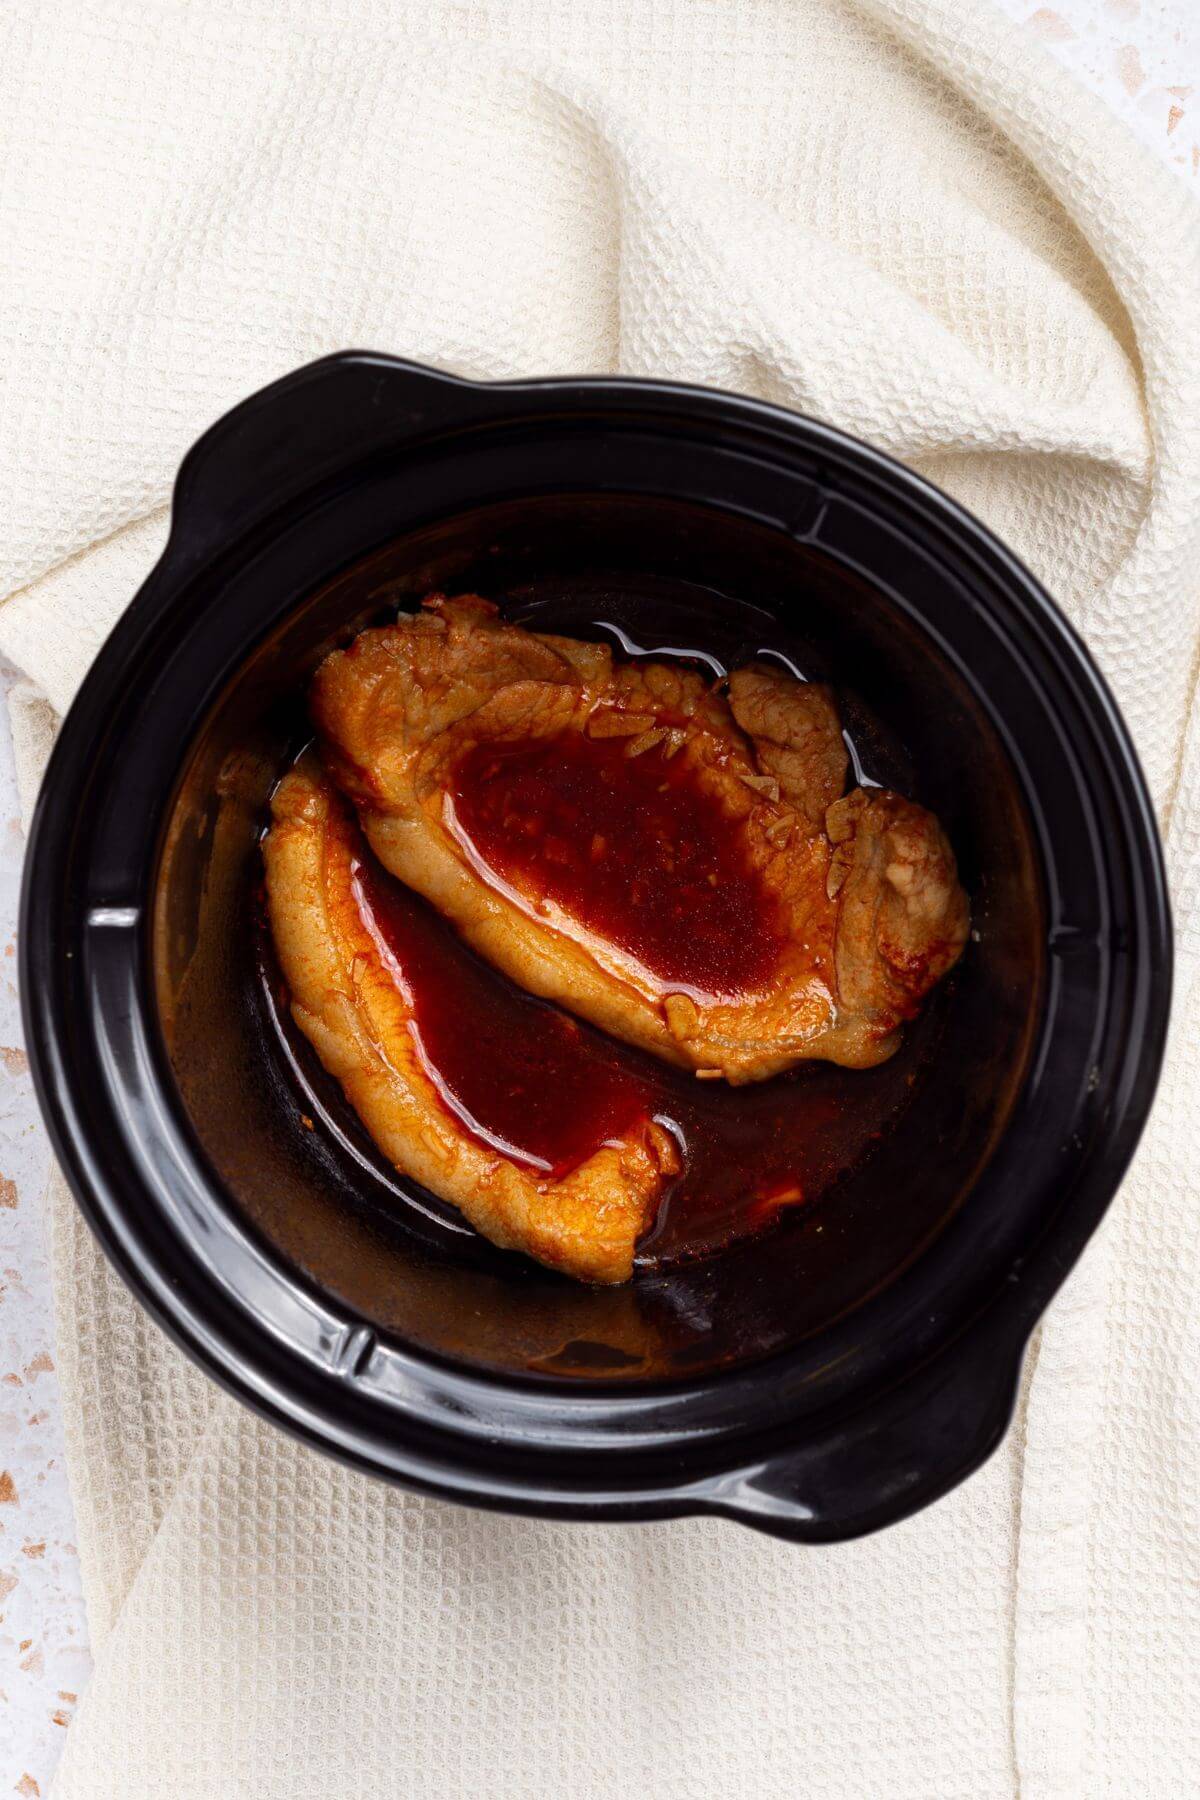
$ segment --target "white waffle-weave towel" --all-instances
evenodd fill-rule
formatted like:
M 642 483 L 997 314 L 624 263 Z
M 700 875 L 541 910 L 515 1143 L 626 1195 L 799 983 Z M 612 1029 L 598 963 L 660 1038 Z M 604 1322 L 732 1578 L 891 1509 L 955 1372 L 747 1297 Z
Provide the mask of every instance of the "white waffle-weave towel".
M 63 1399 L 95 1665 L 54 1789 L 60 1800 L 317 1800 L 318 1796 L 613 1800 L 616 1796 L 929 1800 L 1200 1793 L 1200 1408 L 1196 1293 L 1200 1288 L 1200 238 L 1187 192 L 983 0 L 209 0 L 204 4 L 8 3 L 0 34 L 0 644 L 59 710 L 161 545 L 173 468 L 197 431 L 247 392 L 316 354 L 352 344 L 399 352 L 479 375 L 619 369 L 746 389 L 831 419 L 919 467 L 974 507 L 1024 554 L 1090 638 L 1134 726 L 1168 839 L 1181 951 L 1173 1051 L 1154 1124 L 1113 1216 L 1044 1326 L 1018 1425 L 987 1470 L 931 1512 L 870 1542 L 808 1553 L 714 1522 L 602 1530 L 480 1516 L 383 1490 L 296 1447 L 206 1385 L 159 1336 L 104 1267 L 61 1190 L 51 1200 Z

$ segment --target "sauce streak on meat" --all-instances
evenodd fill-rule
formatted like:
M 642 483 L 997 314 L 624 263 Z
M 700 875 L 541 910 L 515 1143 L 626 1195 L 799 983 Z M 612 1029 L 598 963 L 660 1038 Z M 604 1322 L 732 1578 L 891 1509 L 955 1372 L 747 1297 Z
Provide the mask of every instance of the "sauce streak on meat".
M 772 901 L 746 863 L 739 824 L 702 790 L 683 756 L 668 759 L 657 745 L 631 757 L 628 740 L 569 732 L 557 737 L 511 745 L 482 742 L 468 751 L 455 772 L 452 799 L 457 827 L 483 863 L 534 905 L 549 899 L 577 922 L 624 950 L 663 985 L 709 995 L 742 995 L 767 986 L 783 945 Z
M 650 1111 L 646 1084 L 594 1033 L 549 1003 L 533 998 L 488 968 L 453 938 L 434 912 L 385 872 L 364 845 L 352 882 L 360 917 L 393 978 L 409 998 L 415 1014 L 410 1027 L 424 1065 L 444 1104 L 473 1135 L 513 1159 L 557 1180 Z

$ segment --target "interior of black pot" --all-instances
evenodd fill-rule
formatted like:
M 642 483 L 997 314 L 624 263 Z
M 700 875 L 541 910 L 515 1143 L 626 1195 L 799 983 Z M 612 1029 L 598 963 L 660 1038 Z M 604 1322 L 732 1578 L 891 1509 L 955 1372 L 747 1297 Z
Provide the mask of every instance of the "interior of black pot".
M 1022 1080 L 1040 1004 L 1044 937 L 1040 883 L 1028 822 L 1000 742 L 963 681 L 882 592 L 809 545 L 716 510 L 617 496 L 549 496 L 473 511 L 376 550 L 319 587 L 248 660 L 210 714 L 179 784 L 163 848 L 156 907 L 154 960 L 165 1041 L 193 1130 L 232 1200 L 291 1267 L 375 1325 L 424 1350 L 509 1372 L 609 1381 L 675 1379 L 761 1357 L 824 1329 L 906 1268 L 960 1204 L 1004 1127 Z M 822 1071 L 847 1106 L 864 1103 L 869 1083 L 887 1081 L 900 1097 L 879 1137 L 812 1202 L 787 1209 L 763 1233 L 716 1253 L 662 1265 L 647 1253 L 628 1286 L 590 1290 L 486 1243 L 448 1206 L 388 1166 L 286 1016 L 261 920 L 261 839 L 272 785 L 308 736 L 303 698 L 308 676 L 329 648 L 434 589 L 483 592 L 523 623 L 612 642 L 619 652 L 685 651 L 722 670 L 767 653 L 837 688 L 859 776 L 905 791 L 936 811 L 949 833 L 973 907 L 973 937 L 961 964 L 910 1028 L 895 1065 L 876 1072 Z

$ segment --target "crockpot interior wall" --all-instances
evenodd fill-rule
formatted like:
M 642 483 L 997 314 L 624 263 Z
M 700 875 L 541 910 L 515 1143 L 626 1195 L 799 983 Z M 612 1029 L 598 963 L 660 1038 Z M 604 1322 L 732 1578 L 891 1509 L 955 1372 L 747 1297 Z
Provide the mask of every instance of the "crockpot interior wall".
M 372 1323 L 423 1349 L 499 1370 L 608 1381 L 662 1380 L 755 1359 L 820 1331 L 904 1269 L 963 1200 L 1009 1113 L 1023 1074 L 1040 1000 L 1043 923 L 1030 831 L 998 738 L 949 663 L 889 598 L 807 544 L 717 510 L 615 496 L 561 496 L 478 509 L 376 550 L 323 584 L 247 662 L 211 712 L 180 781 L 164 842 L 156 903 L 155 972 L 165 1042 L 190 1125 L 233 1201 L 283 1257 Z M 661 1272 L 643 1271 L 624 1289 L 590 1291 L 487 1244 L 466 1229 L 453 1209 L 408 1184 L 387 1166 L 296 1033 L 278 1031 L 269 965 L 263 986 L 260 842 L 272 784 L 306 735 L 302 690 L 328 648 L 432 588 L 483 591 L 538 627 L 592 635 L 601 617 L 643 647 L 700 647 L 729 667 L 768 647 L 791 658 L 807 676 L 834 681 L 866 774 L 913 793 L 942 817 L 972 899 L 975 936 L 960 968 L 910 1033 L 913 1098 L 891 1133 L 820 1202 L 789 1214 L 776 1230 L 717 1257 Z M 321 1117 L 305 1111 L 315 1093 Z

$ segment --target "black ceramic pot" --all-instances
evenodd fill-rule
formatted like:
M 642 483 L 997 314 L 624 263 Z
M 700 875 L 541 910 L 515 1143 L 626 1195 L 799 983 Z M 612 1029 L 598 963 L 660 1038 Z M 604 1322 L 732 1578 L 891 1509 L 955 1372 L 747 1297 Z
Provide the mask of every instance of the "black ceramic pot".
M 718 1513 L 803 1541 L 847 1538 L 912 1513 L 976 1469 L 1005 1431 L 1028 1334 L 1108 1206 L 1145 1120 L 1160 1064 L 1170 993 L 1170 933 L 1159 845 L 1133 747 L 1087 653 L 1036 581 L 971 516 L 910 472 L 826 426 L 750 400 L 685 387 L 604 379 L 477 385 L 382 357 L 344 354 L 306 368 L 251 398 L 208 431 L 182 464 L 167 551 L 101 651 L 61 731 L 32 826 L 20 931 L 29 1055 L 56 1153 L 90 1224 L 134 1291 L 201 1366 L 264 1414 L 324 1450 L 415 1488 L 492 1507 L 604 1519 Z M 766 1237 L 611 1291 L 586 1290 L 478 1240 L 451 1211 L 396 1178 L 273 1015 L 252 929 L 266 796 L 301 728 L 300 695 L 319 656 L 365 622 L 433 587 L 490 592 L 518 617 L 581 632 L 619 628 L 645 648 L 695 641 L 727 665 L 772 644 L 837 684 L 867 746 L 947 823 L 973 903 L 974 942 L 933 1010 L 912 1101 L 869 1160 Z

